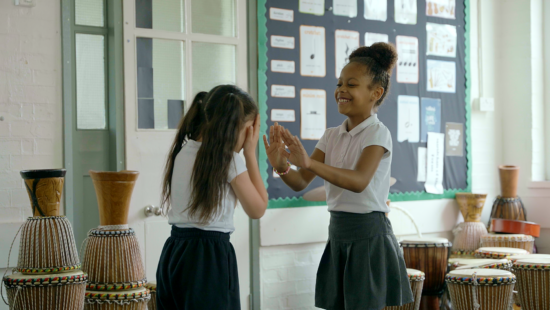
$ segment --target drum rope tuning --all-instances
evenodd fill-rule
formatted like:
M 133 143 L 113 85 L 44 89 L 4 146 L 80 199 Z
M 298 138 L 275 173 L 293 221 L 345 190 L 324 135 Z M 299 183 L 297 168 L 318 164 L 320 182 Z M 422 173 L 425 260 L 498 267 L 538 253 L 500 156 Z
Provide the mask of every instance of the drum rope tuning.
M 476 286 L 480 285 L 479 284 L 477 281 L 477 272 L 474 272 L 473 277 L 472 293 L 473 297 L 473 301 L 474 309 L 478 309 L 482 306 L 478 303 L 476 291 Z
M 6 269 L 4 273 L 2 278 L 6 278 L 5 277 L 9 269 L 10 258 L 12 250 L 14 244 L 16 239 L 20 232 L 23 227 L 23 225 L 21 225 L 14 238 L 11 244 L 8 256 L 7 264 Z M 0 294 L 5 304 L 9 306 L 9 302 L 5 299 L 3 291 L 4 287 L 4 285 L 3 284 L 0 288 Z

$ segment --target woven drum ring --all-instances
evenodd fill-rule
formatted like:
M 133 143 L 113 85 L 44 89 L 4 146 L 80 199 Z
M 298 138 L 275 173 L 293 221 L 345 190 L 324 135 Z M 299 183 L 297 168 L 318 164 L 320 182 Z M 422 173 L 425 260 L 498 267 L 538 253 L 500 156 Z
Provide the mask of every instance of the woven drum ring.
M 514 255 L 530 254 L 527 250 L 515 248 L 497 247 L 482 247 L 475 251 L 476 258 L 486 258 L 499 259 L 508 258 Z
M 100 305 L 105 304 L 125 306 L 128 305 L 132 305 L 138 303 L 143 303 L 144 307 L 143 309 L 146 309 L 147 303 L 151 298 L 151 294 L 149 290 L 145 288 L 141 288 L 128 291 L 120 292 L 109 292 L 109 293 L 90 291 L 86 291 L 85 296 L 85 305 L 93 305 L 95 304 Z
M 147 281 L 142 261 L 138 242 L 132 229 L 115 231 L 91 230 L 85 243 L 83 264 L 82 269 L 89 274 L 88 290 L 101 291 L 119 291 L 138 288 L 142 287 Z

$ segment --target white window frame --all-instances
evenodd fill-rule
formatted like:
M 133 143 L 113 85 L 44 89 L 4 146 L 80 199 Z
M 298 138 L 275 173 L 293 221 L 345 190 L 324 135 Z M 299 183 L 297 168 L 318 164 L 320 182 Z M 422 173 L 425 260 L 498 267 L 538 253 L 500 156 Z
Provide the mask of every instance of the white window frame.
M 248 59 L 247 50 L 247 4 L 246 0 L 235 0 L 236 22 L 235 37 L 230 37 L 226 36 L 192 33 L 192 12 L 191 1 L 202 1 L 200 0 L 184 0 L 185 9 L 184 24 L 185 32 L 180 32 L 140 28 L 136 28 L 135 13 L 135 0 L 124 0 L 124 23 L 125 40 L 130 40 L 127 38 L 133 38 L 133 42 L 124 42 L 125 45 L 129 43 L 134 46 L 132 54 L 129 49 L 125 49 L 124 55 L 125 63 L 125 79 L 130 79 L 134 83 L 126 83 L 125 99 L 126 105 L 131 104 L 135 110 L 135 130 L 140 132 L 155 131 L 153 132 L 165 131 L 172 132 L 177 129 L 138 129 L 137 99 L 136 46 L 137 37 L 141 38 L 162 39 L 180 41 L 184 42 L 185 50 L 185 82 L 185 113 L 186 113 L 194 97 L 192 75 L 193 70 L 192 55 L 192 46 L 194 42 L 233 45 L 236 49 L 236 85 L 242 89 L 248 92 L 248 70 L 240 70 L 240 68 L 247 68 Z

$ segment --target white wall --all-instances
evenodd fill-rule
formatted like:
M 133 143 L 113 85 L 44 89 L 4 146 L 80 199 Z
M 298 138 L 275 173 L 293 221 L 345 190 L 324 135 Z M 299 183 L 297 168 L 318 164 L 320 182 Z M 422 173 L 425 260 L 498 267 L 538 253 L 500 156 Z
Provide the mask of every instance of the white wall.
M 328 213 L 323 206 L 307 210 L 269 210 L 261 221 L 261 244 L 280 244 L 273 246 L 265 246 L 260 249 L 260 258 L 262 305 L 262 310 L 277 309 L 314 309 L 314 294 L 315 276 L 327 235 Z M 489 219 L 492 202 L 500 191 L 497 166 L 503 162 L 502 115 L 504 108 L 502 101 L 497 100 L 495 112 L 478 112 L 475 107 L 472 111 L 472 191 L 478 193 L 487 193 L 488 195 L 482 218 L 485 223 Z M 494 98 L 500 90 L 496 86 L 497 76 L 495 54 L 500 52 L 496 45 L 495 38 L 502 18 L 498 19 L 500 0 L 483 0 L 481 10 L 481 37 L 478 38 L 478 0 L 470 0 L 471 32 L 471 43 L 470 47 L 472 88 L 471 93 L 472 100 L 481 96 Z M 396 202 L 395 204 L 409 211 L 417 221 L 423 233 L 429 236 L 441 236 L 452 239 L 451 231 L 459 219 L 458 208 L 453 200 L 434 200 L 432 201 Z M 414 233 L 413 227 L 401 216 L 394 214 L 392 220 L 394 229 L 405 235 Z M 312 243 L 292 244 L 292 239 L 299 239 L 301 243 L 308 240 Z M 482 42 L 480 51 L 477 39 Z M 477 67 L 480 60 L 481 70 Z M 524 137 L 530 136 L 527 132 Z
M 23 186 L 19 171 L 24 169 L 59 168 L 63 166 L 62 139 L 62 122 L 60 1 L 50 0 L 39 0 L 34 8 L 15 7 L 13 0 L 1 0 L 0 5 L 0 118 L 5 118 L 0 123 L 0 229 L 4 238 L 14 236 L 13 225 L 4 223 L 22 223 L 26 217 L 32 215 L 28 196 Z M 6 261 L 8 249 L 3 241 L 0 253 Z M 0 300 L 0 310 L 9 309 Z M 2 276 L 4 270 L 0 269 Z

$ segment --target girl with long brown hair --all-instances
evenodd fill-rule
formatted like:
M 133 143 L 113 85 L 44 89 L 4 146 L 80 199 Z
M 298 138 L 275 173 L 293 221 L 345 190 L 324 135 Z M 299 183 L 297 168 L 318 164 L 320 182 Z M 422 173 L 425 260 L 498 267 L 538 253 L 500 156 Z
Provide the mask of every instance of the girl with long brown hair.
M 238 200 L 249 217 L 257 219 L 264 215 L 267 206 L 268 196 L 260 174 L 256 157 L 256 148 L 259 138 L 260 121 L 257 107 L 252 98 L 245 92 L 233 85 L 219 85 L 209 92 L 197 94 L 187 114 L 181 121 L 167 160 L 163 185 L 162 204 L 173 230 L 163 248 L 157 271 L 157 308 L 165 309 L 240 309 L 238 274 L 235 252 L 229 240 L 230 234 L 234 231 L 233 214 Z M 238 154 L 242 150 L 247 164 Z

